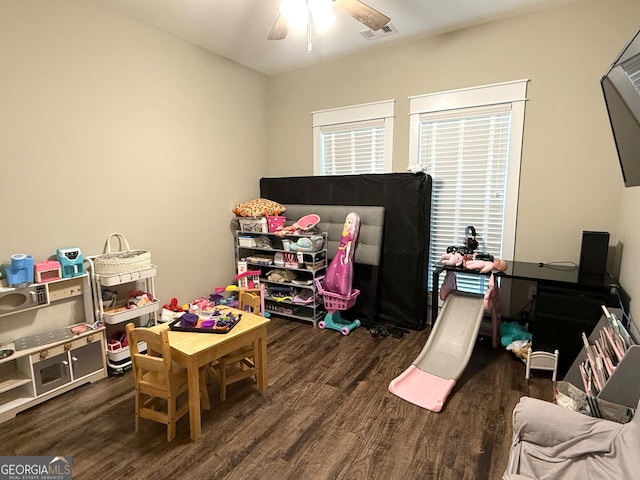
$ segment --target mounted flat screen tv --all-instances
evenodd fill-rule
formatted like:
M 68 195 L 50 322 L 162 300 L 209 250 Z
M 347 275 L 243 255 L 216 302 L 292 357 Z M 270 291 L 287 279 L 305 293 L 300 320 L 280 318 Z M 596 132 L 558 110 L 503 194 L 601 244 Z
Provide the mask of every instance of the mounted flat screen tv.
M 636 186 L 640 185 L 640 29 L 618 56 L 601 80 L 601 84 L 613 134 L 624 181 L 626 187 Z

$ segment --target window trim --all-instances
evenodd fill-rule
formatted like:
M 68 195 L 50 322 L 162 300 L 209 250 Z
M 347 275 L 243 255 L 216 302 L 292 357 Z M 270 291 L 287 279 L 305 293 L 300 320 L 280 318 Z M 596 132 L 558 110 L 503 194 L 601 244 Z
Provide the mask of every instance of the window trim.
M 385 131 L 384 142 L 384 173 L 392 173 L 393 132 L 394 122 L 394 111 L 395 99 L 363 104 L 316 111 L 312 112 L 313 150 L 313 163 L 314 175 L 320 176 L 324 175 L 322 169 L 321 134 L 323 128 L 333 129 L 340 125 L 378 121 L 383 122 Z

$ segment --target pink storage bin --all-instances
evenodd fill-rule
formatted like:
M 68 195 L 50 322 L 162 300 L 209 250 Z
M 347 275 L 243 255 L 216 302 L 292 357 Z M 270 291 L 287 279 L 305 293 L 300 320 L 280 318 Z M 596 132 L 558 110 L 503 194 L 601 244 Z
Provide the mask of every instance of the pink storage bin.
M 268 228 L 269 233 L 274 233 L 279 231 L 283 229 L 286 220 L 286 216 L 266 216 L 267 220 Z

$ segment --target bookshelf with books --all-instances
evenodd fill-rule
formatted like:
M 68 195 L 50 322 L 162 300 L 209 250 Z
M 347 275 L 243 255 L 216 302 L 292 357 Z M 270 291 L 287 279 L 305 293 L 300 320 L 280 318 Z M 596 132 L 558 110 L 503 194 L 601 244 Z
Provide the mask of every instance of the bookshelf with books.
M 588 338 L 582 333 L 583 347 L 564 379 L 584 391 L 588 397 L 593 397 L 635 409 L 640 399 L 640 383 L 637 372 L 640 368 L 640 345 L 629 333 L 621 321 L 622 311 L 618 309 L 607 310 L 603 307 L 604 314 Z

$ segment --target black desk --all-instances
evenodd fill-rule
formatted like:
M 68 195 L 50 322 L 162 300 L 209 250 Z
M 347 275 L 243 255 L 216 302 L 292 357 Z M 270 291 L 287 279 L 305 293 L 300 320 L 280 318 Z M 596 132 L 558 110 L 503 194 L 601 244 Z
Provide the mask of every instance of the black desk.
M 537 289 L 534 309 L 531 319 L 534 346 L 536 350 L 552 351 L 557 348 L 560 352 L 558 373 L 562 377 L 569 368 L 582 347 L 581 334 L 583 330 L 588 337 L 602 315 L 601 305 L 620 307 L 617 293 L 618 285 L 609 276 L 597 277 L 581 275 L 579 268 L 556 265 L 547 265 L 541 266 L 537 263 L 510 261 L 506 272 L 492 272 L 499 277 L 536 283 Z M 438 313 L 437 303 L 440 274 L 444 271 L 452 271 L 460 273 L 483 275 L 491 274 L 455 267 L 440 265 L 434 269 L 432 284 L 432 326 L 436 321 Z

